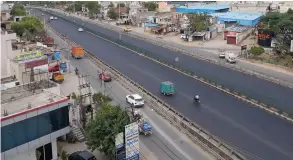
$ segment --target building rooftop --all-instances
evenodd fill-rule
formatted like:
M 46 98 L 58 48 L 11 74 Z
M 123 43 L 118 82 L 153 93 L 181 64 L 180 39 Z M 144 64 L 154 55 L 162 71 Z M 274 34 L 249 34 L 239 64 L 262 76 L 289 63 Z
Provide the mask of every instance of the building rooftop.
M 61 96 L 60 90 L 59 86 L 55 83 L 48 80 L 41 80 L 41 81 L 33 83 L 34 84 L 27 84 L 10 88 L 1 91 L 1 106 L 2 104 L 1 110 L 1 114 L 2 118 L 8 115 L 3 114 L 5 113 L 3 112 L 7 112 L 9 116 L 21 112 L 33 109 L 37 107 L 43 106 L 50 103 L 54 102 L 59 101 L 65 98 L 64 96 Z
M 224 13 L 213 13 L 209 14 L 212 16 L 216 16 L 220 18 L 232 19 L 243 20 L 254 20 L 262 16 L 264 14 L 259 13 L 255 13 L 239 12 L 228 12 Z
M 177 8 L 180 8 L 190 9 L 203 10 L 220 10 L 230 8 L 229 5 L 217 4 L 200 4 L 198 5 L 194 5 L 186 7 L 187 6 L 181 6 Z
M 246 26 L 232 26 L 227 28 L 226 27 L 226 31 L 232 31 L 240 33 L 248 30 L 250 28 Z

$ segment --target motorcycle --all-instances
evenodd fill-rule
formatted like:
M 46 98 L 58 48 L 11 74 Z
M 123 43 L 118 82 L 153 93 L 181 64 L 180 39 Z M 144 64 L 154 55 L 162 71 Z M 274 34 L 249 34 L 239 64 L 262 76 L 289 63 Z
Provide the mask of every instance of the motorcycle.
M 195 98 L 193 98 L 196 103 L 200 103 L 200 102 L 199 98 L 193 97 Z
M 79 72 L 77 68 L 75 70 L 75 74 L 78 75 L 79 75 Z

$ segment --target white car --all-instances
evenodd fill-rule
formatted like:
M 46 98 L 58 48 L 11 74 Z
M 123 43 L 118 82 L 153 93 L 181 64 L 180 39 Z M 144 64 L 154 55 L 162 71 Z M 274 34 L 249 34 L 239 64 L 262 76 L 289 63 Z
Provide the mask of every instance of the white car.
M 78 29 L 79 32 L 83 32 L 84 30 L 81 28 Z
M 126 102 L 130 104 L 134 107 L 142 106 L 144 105 L 144 101 L 142 97 L 140 95 L 136 94 L 131 94 L 133 95 L 127 95 L 126 98 Z
M 51 15 L 50 20 L 53 20 L 55 18 L 52 16 Z
M 54 17 L 55 20 L 57 20 L 57 17 Z
M 225 51 L 223 50 L 219 50 L 219 58 L 225 58 Z
M 226 58 L 227 62 L 232 63 L 236 63 L 236 57 L 237 57 L 234 53 L 230 52 L 227 52 L 225 55 L 225 60 Z
M 183 39 L 187 39 L 187 35 L 183 34 L 181 34 L 180 38 Z

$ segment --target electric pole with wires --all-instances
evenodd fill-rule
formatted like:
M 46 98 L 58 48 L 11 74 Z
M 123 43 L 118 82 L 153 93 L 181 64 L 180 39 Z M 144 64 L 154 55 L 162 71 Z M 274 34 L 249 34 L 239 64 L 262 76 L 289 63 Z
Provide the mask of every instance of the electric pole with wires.
M 89 75 L 80 75 L 78 76 L 79 80 L 79 86 L 78 86 L 80 98 L 79 96 L 79 103 L 80 107 L 79 108 L 81 112 L 81 118 L 83 127 L 85 127 L 86 121 L 86 112 L 88 109 L 89 107 L 91 114 L 91 118 L 93 119 L 92 99 L 92 97 L 91 87 L 90 83 L 88 79 Z M 83 103 L 86 98 L 89 98 L 89 105 L 84 105 Z

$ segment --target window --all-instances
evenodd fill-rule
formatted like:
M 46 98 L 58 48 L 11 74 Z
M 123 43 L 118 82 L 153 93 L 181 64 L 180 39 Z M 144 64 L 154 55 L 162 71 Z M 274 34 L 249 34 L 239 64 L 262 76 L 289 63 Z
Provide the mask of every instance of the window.
M 1 128 L 1 152 L 4 152 L 8 150 L 36 139 L 49 134 L 51 133 L 69 126 L 69 107 L 67 106 L 56 110 L 46 113 L 33 117 L 27 119 L 22 121 L 5 126 Z

